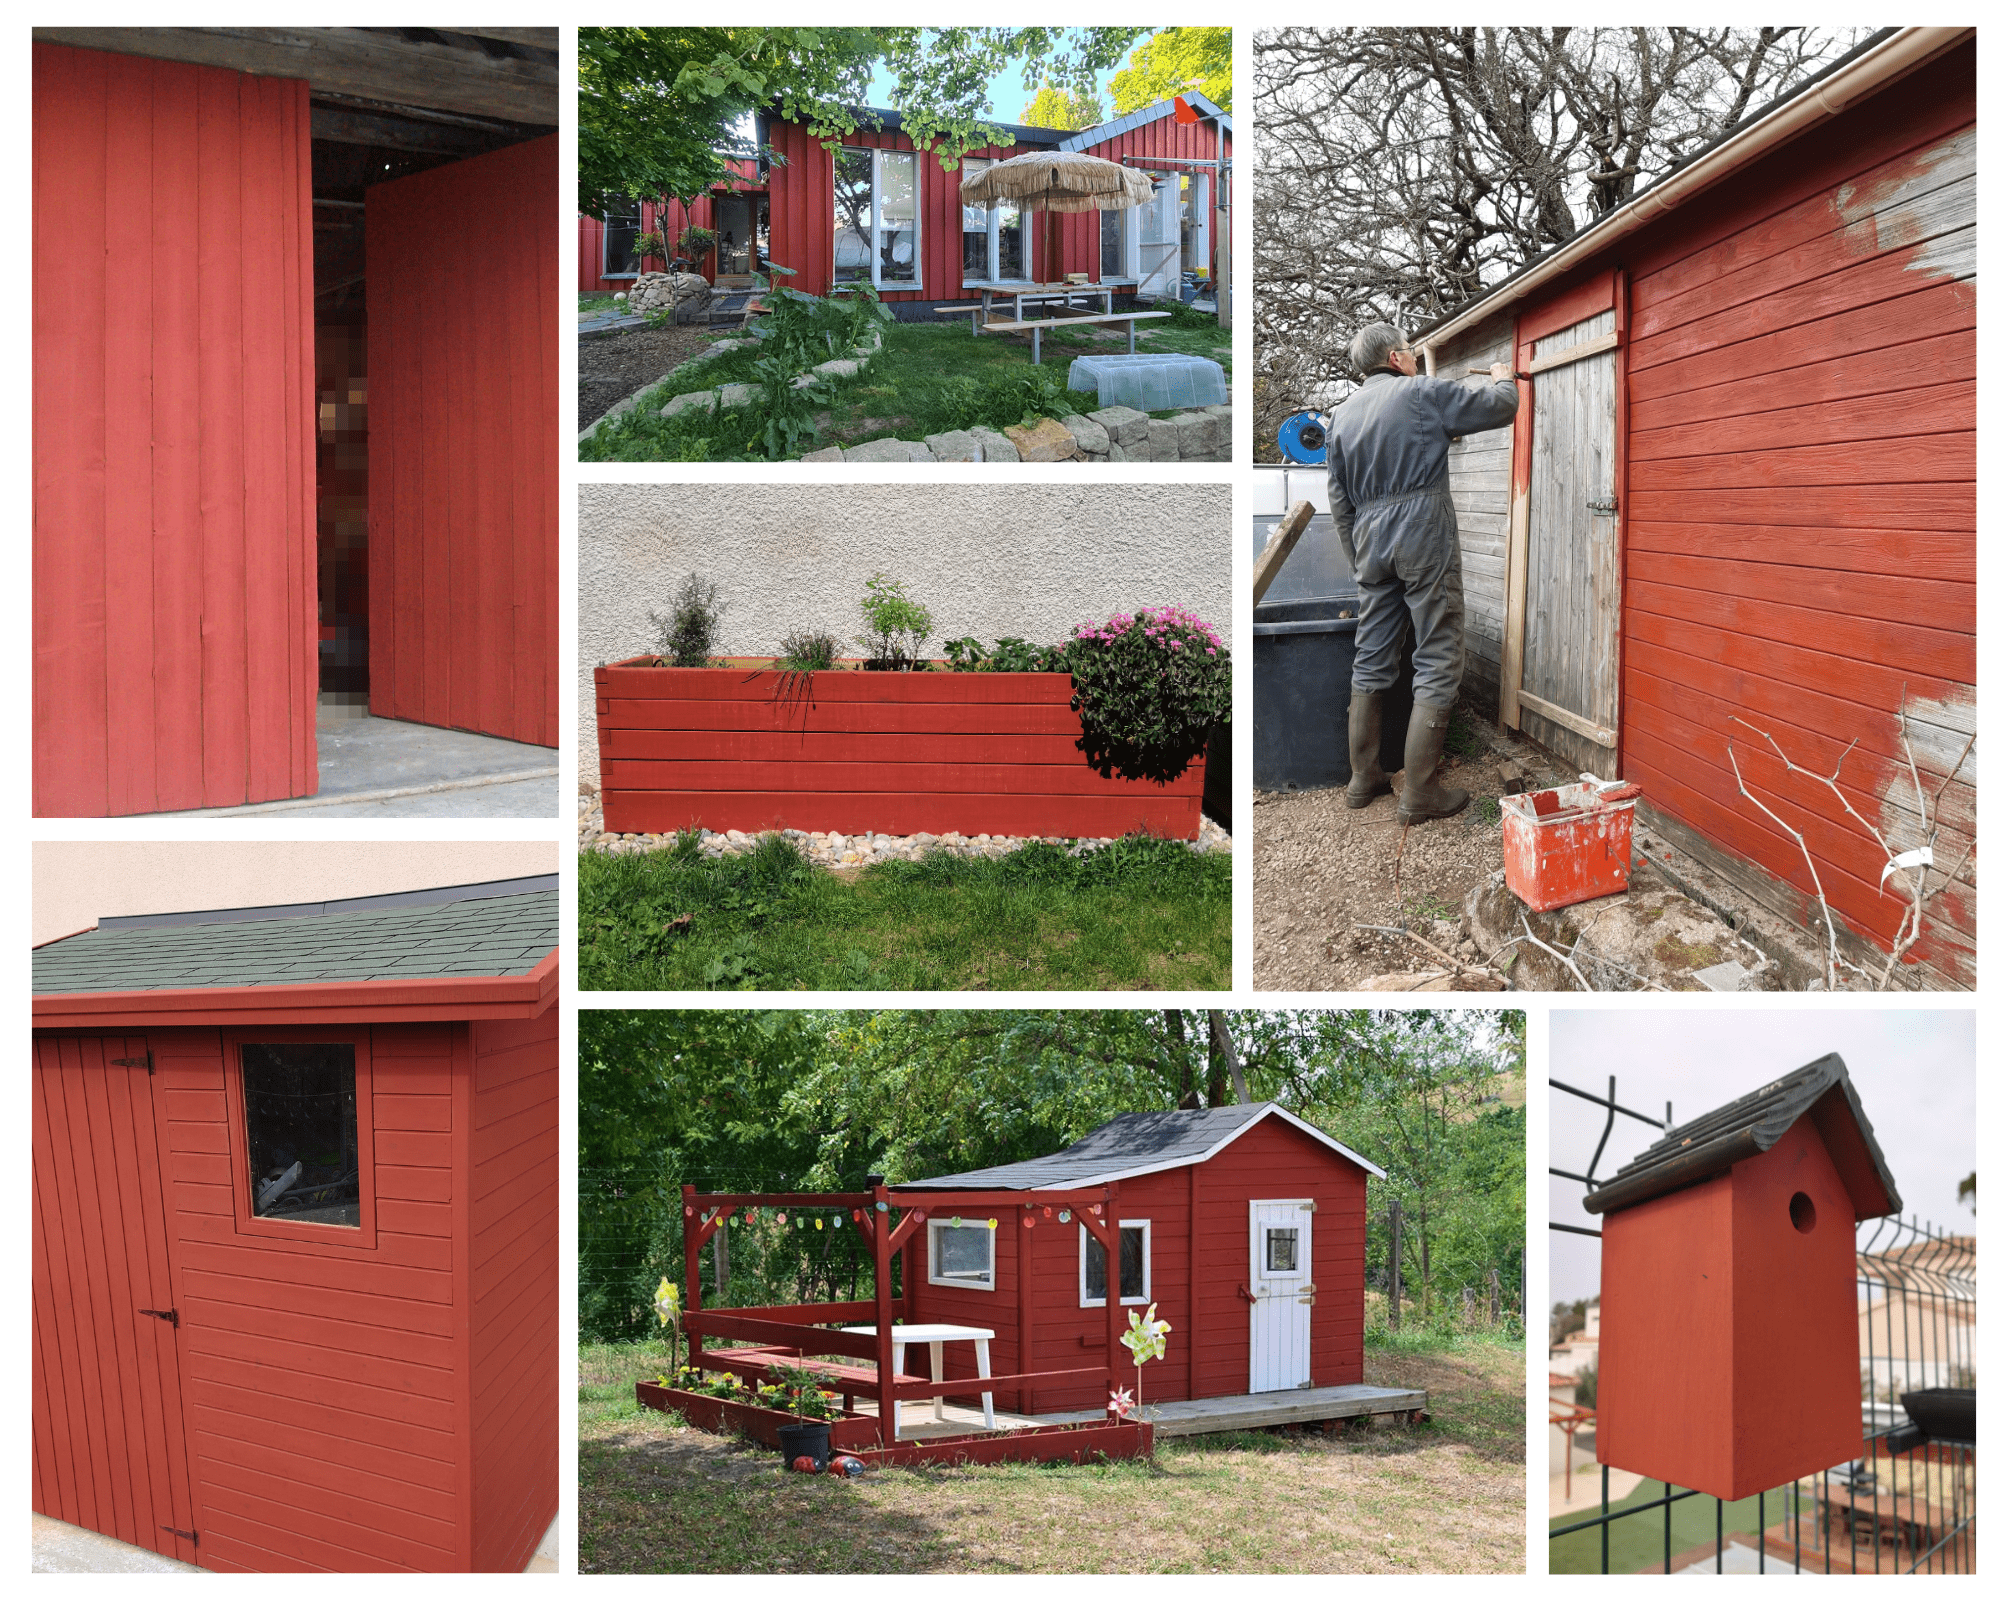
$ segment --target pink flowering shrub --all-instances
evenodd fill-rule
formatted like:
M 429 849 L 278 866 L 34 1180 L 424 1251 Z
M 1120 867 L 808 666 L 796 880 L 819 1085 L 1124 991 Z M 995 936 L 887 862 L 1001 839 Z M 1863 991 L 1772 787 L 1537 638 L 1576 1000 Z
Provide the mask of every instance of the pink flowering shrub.
M 1190 756 L 1201 748 L 1211 727 L 1231 716 L 1230 656 L 1213 629 L 1194 613 L 1174 604 L 1114 616 L 1102 624 L 1086 620 L 1063 648 L 1063 664 L 1073 677 L 1074 702 L 1092 741 L 1113 749 L 1165 758 Z

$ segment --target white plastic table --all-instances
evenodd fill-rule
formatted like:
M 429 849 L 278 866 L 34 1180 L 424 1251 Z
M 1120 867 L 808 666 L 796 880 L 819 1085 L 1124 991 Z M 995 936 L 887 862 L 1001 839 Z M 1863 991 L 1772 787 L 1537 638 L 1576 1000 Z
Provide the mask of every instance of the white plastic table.
M 991 1378 L 989 1342 L 995 1335 L 990 1329 L 948 1324 L 903 1324 L 892 1326 L 894 1373 L 900 1377 L 905 1371 L 907 1345 L 921 1343 L 929 1345 L 932 1382 L 943 1382 L 943 1346 L 949 1340 L 968 1340 L 974 1342 L 979 1377 Z M 984 1426 L 990 1431 L 995 1425 L 991 1391 L 982 1392 Z M 892 1441 L 900 1437 L 901 1408 L 905 1402 L 897 1400 L 890 1421 Z M 843 1332 L 875 1336 L 878 1330 L 872 1324 L 844 1327 Z M 945 1420 L 943 1395 L 932 1398 L 934 1419 L 941 1422 Z

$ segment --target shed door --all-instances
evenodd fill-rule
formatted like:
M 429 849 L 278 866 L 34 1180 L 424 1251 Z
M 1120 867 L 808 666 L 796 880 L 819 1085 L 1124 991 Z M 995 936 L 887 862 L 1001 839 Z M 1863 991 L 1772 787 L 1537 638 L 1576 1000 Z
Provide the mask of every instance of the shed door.
M 197 1559 L 182 1419 L 177 1324 L 149 1313 L 175 1310 L 152 1086 L 144 1037 L 37 1037 L 32 1106 L 33 1199 L 33 1506 L 36 1511 L 184 1561 Z
M 1533 342 L 1530 485 L 1526 525 L 1526 578 L 1517 726 L 1580 769 L 1615 776 L 1618 759 L 1619 510 L 1616 498 L 1617 389 L 1614 310 L 1607 310 Z M 1551 366 L 1552 358 L 1589 346 L 1595 353 Z
M 1250 1392 L 1311 1387 L 1311 1326 L 1314 1286 L 1311 1280 L 1312 1249 L 1310 1201 L 1252 1201 L 1250 1207 L 1250 1283 L 1253 1296 L 1250 1315 Z

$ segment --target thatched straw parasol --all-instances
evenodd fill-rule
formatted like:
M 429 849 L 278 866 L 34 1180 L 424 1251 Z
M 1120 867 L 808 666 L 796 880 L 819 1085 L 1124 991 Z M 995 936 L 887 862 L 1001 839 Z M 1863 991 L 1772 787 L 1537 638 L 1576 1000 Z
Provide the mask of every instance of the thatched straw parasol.
M 1144 173 L 1098 157 L 1063 151 L 1036 151 L 998 162 L 964 181 L 959 192 L 963 203 L 984 206 L 1007 200 L 1026 203 L 1043 212 L 1079 212 L 1123 209 L 1149 202 L 1153 197 L 1153 183 Z

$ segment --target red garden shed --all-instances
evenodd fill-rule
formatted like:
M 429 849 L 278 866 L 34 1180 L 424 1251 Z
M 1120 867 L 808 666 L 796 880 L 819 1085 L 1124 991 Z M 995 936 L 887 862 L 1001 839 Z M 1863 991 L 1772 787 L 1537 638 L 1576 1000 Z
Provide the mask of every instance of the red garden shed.
M 1934 809 L 1930 803 L 1975 730 L 1975 43 L 1972 29 L 1886 29 L 1821 75 L 1738 125 L 1619 208 L 1418 335 L 1430 371 L 1456 377 L 1505 359 L 1528 376 L 1515 424 L 1459 442 L 1451 468 L 1464 557 L 1469 691 L 1497 704 L 1499 717 L 1581 768 L 1643 783 L 1643 816 L 1671 846 L 1773 913 L 1804 926 L 1820 917 L 1815 885 L 1796 841 L 1740 794 L 1730 746 L 1748 786 L 1804 835 L 1829 903 L 1863 947 L 1887 948 L 1906 902 L 1883 887 L 1876 827 L 1899 852 L 1918 842 L 1921 818 L 1898 718 L 1904 707 L 1928 810 L 1941 820 L 1935 885 L 1973 839 L 1974 762 L 1966 760 Z M 1972 864 L 1933 902 L 1914 952 L 1928 982 L 1974 984 L 1974 873 Z M 1841 795 L 1784 766 L 1759 732 L 1811 773 L 1840 773 Z
M 33 952 L 33 1504 L 37 1512 L 218 1571 L 522 1571 L 558 1509 L 557 879 L 553 875 L 332 902 L 114 919 Z
M 34 29 L 34 813 L 116 815 L 236 805 L 316 794 L 320 703 L 367 703 L 376 714 L 551 746 L 557 743 L 557 29 Z
M 1830 1054 L 1728 1105 L 1676 1127 L 1584 1199 L 1585 1210 L 1603 1216 L 1597 1455 L 1602 1463 L 1733 1501 L 1855 1459 L 1864 1452 L 1854 1223 L 1901 1210 L 1896 1187 L 1841 1057 Z

